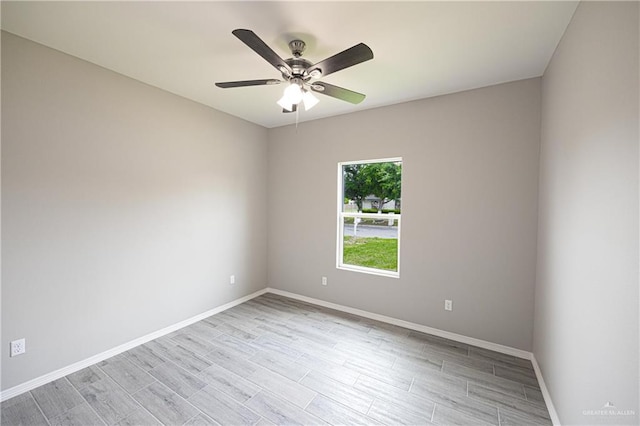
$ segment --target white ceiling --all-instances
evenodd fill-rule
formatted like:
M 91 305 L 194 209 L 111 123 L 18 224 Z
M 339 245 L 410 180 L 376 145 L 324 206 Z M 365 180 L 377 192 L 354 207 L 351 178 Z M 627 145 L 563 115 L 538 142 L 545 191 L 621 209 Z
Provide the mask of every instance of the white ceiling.
M 235 28 L 251 29 L 283 58 L 291 57 L 286 43 L 298 37 L 308 43 L 304 57 L 314 63 L 363 41 L 374 51 L 374 59 L 328 76 L 320 80 L 366 94 L 367 98 L 358 106 L 320 95 L 320 104 L 309 112 L 301 111 L 297 119 L 304 121 L 542 75 L 577 5 L 576 1 L 430 2 L 108 2 L 1 2 L 2 29 L 203 104 L 266 127 L 275 127 L 296 122 L 295 114 L 283 114 L 276 103 L 283 91 L 283 85 L 225 89 L 215 87 L 214 82 L 222 81 L 279 78 L 279 72 L 230 33 Z

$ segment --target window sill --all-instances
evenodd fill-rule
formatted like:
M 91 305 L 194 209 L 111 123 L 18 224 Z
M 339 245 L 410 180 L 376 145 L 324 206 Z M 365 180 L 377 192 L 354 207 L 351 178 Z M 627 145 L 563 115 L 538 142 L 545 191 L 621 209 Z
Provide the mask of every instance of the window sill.
M 337 265 L 337 269 L 354 272 L 364 273 L 367 274 L 399 279 L 400 275 L 398 271 L 388 271 L 377 269 L 358 266 L 352 265 Z

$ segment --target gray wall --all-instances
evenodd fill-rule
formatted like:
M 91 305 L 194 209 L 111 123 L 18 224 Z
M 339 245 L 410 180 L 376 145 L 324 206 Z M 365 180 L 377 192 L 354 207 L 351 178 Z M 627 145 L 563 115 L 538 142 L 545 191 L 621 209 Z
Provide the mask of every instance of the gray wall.
M 522 81 L 341 116 L 269 130 L 269 194 L 268 283 L 272 287 L 425 325 L 525 350 L 532 347 L 537 207 L 538 157 L 540 132 L 540 78 Z M 336 238 L 337 162 L 370 159 L 403 156 L 401 267 L 399 280 L 336 269 Z M 446 312 L 443 308 L 445 298 L 453 299 L 454 311 Z M 322 275 L 329 277 L 329 286 L 321 286 Z
M 266 283 L 266 129 L 227 115 L 20 38 L 2 32 L 2 378 L 3 390 L 178 322 L 265 287 Z M 27 354 L 9 359 L 7 342 L 23 337 L 27 339 Z M 229 286 L 229 274 L 236 274 L 236 286 Z
M 638 424 L 638 363 L 640 358 L 638 350 L 638 261 L 639 179 L 638 124 L 638 59 L 638 2 L 609 3 L 581 2 L 543 78 L 537 284 L 536 288 L 534 353 L 539 363 L 562 424 Z M 635 417 L 585 415 L 583 411 L 600 410 L 608 402 L 612 402 L 618 410 L 635 410 Z

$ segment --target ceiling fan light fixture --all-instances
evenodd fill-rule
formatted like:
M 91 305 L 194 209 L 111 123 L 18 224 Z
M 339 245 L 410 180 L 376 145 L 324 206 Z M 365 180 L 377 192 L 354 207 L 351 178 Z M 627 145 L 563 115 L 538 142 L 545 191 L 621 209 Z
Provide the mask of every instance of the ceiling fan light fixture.
M 293 105 L 287 98 L 285 94 L 277 103 L 278 105 L 284 109 L 291 112 L 293 109 Z
M 311 92 L 305 90 L 302 96 L 302 100 L 304 104 L 305 108 L 305 111 L 307 111 L 314 107 L 319 101 Z
M 302 101 L 303 95 L 302 90 L 296 82 L 292 82 L 284 91 L 284 95 L 283 99 L 286 99 L 288 103 L 295 104 L 296 105 Z

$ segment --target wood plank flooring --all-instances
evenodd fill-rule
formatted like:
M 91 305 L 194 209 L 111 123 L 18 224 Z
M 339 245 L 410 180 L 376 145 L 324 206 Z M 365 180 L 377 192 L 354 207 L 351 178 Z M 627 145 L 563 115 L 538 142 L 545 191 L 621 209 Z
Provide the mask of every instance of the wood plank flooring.
M 266 294 L 194 324 L 2 403 L 1 425 L 274 425 L 371 424 L 404 425 L 550 425 L 551 422 L 530 361 L 270 294 Z

